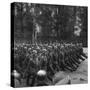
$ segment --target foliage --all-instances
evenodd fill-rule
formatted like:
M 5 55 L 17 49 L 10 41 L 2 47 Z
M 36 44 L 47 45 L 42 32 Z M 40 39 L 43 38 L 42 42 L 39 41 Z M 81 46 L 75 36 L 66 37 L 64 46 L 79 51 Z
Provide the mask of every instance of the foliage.
M 78 42 L 79 41 L 83 40 L 83 39 L 87 41 L 87 7 L 72 6 L 56 5 L 43 4 L 27 3 L 14 3 L 14 33 L 15 39 L 22 39 L 35 41 L 42 40 L 59 40 L 71 40 L 79 38 Z M 87 43 L 86 44 L 87 46 Z

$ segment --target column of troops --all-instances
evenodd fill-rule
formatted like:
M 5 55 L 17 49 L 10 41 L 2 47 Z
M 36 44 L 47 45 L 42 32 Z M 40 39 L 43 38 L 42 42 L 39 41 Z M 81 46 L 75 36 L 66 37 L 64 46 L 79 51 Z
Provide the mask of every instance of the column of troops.
M 41 79 L 43 79 L 44 82 L 44 77 L 42 78 L 38 76 L 37 75 L 38 71 L 42 70 L 46 71 L 46 76 L 48 80 L 48 81 L 52 82 L 52 79 L 56 72 L 57 73 L 59 71 L 64 71 L 71 72 L 76 71 L 82 61 L 83 61 L 88 57 L 84 54 L 83 50 L 82 45 L 77 43 L 78 44 L 66 43 L 62 43 L 64 44 L 59 43 L 45 44 L 26 44 L 22 43 L 24 44 L 15 44 L 13 49 L 14 51 L 14 70 L 17 70 L 20 75 L 21 78 L 25 78 L 26 80 L 27 86 L 33 86 L 35 82 L 35 80 L 38 82 Z M 37 79 L 35 78 L 40 79 L 38 80 L 36 80 Z M 32 81 L 31 83 L 29 82 Z

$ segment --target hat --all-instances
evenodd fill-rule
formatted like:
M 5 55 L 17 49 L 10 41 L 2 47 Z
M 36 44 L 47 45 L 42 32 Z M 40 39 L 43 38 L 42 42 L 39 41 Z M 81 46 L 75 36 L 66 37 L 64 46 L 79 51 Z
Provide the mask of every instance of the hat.
M 12 75 L 16 78 L 20 77 L 20 74 L 15 70 L 13 70 Z
M 41 76 L 45 76 L 46 75 L 46 71 L 44 70 L 39 70 L 37 73 L 37 75 Z

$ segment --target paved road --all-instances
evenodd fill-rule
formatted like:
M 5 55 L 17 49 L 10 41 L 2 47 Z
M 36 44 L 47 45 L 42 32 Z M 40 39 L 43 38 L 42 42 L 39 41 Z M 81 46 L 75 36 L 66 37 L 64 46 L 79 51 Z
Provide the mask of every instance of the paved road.
M 86 58 L 86 60 L 82 62 L 77 70 L 78 71 L 72 72 L 74 73 L 65 72 L 61 72 L 61 71 L 56 74 L 54 78 L 55 85 L 64 85 L 68 83 L 75 84 L 79 84 L 88 83 L 88 61 Z M 86 53 L 87 56 L 88 54 L 88 50 L 89 49 L 85 48 L 83 49 L 84 53 Z

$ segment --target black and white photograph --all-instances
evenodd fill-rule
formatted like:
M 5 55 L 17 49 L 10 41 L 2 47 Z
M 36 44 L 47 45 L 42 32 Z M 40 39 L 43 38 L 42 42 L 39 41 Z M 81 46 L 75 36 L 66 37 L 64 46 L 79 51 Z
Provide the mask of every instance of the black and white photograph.
M 88 84 L 88 7 L 86 6 L 81 6 L 67 5 L 59 4 L 61 5 L 53 4 L 34 3 L 20 2 L 13 2 L 10 7 L 11 9 L 11 60 L 11 86 L 15 88 L 30 87 L 54 86 L 63 85 L 84 84 Z

